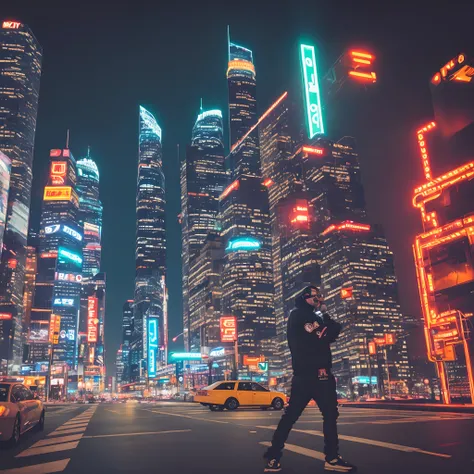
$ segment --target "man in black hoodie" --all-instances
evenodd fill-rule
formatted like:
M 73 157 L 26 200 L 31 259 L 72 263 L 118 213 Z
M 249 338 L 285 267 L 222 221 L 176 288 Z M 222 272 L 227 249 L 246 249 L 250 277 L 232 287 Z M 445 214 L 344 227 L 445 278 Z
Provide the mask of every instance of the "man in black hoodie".
M 280 460 L 285 443 L 294 424 L 298 419 L 311 399 L 315 400 L 323 416 L 323 422 L 325 461 L 325 469 L 340 472 L 356 472 L 356 467 L 342 459 L 338 450 L 338 439 L 337 428 L 338 408 L 335 378 L 331 372 L 332 362 L 330 346 L 337 338 L 341 330 L 341 325 L 329 317 L 323 297 L 316 286 L 310 286 L 305 288 L 295 301 L 296 308 L 291 311 L 288 321 L 287 330 L 288 343 L 292 356 L 293 375 L 290 401 L 281 419 L 272 439 L 272 444 L 264 456 L 267 461 L 265 472 L 276 472 L 281 470 Z

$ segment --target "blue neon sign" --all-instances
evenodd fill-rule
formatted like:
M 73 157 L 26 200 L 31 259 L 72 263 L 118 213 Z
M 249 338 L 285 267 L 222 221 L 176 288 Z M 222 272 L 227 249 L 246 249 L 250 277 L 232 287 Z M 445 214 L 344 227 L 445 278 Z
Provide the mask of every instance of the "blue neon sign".
M 156 377 L 157 371 L 157 364 L 158 342 L 158 337 L 159 333 L 158 324 L 158 319 L 149 317 L 148 320 L 148 377 L 152 378 Z
M 250 251 L 255 250 L 259 250 L 262 244 L 260 240 L 253 237 L 238 237 L 240 238 L 231 239 L 228 243 L 227 248 L 226 246 L 226 251 L 231 252 L 241 250 Z
M 78 266 L 82 266 L 82 257 L 81 257 L 77 254 L 62 247 L 59 247 L 58 252 L 58 256 L 75 264 Z

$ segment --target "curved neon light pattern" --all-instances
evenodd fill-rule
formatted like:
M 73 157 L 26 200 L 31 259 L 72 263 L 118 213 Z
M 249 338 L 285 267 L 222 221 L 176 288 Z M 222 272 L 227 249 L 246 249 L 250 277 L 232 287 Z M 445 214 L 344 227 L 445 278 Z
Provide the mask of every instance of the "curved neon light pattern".
M 426 144 L 425 133 L 432 130 L 436 127 L 436 122 L 431 122 L 417 131 L 417 135 L 418 143 L 420 150 L 422 161 L 423 169 L 426 180 L 432 180 L 431 170 L 428 151 Z
M 255 79 L 256 73 L 255 67 L 252 62 L 241 59 L 236 59 L 228 62 L 227 77 L 228 77 L 231 72 L 234 71 L 242 71 L 251 72 Z
M 211 116 L 215 116 L 221 118 L 222 118 L 222 111 L 217 109 L 212 110 L 206 111 L 198 115 L 197 119 L 197 123 L 207 117 Z
M 259 250 L 262 244 L 260 240 L 253 237 L 238 237 L 240 238 L 231 239 L 226 247 L 226 251 L 230 251 L 247 250 L 245 251 Z
M 348 230 L 366 232 L 371 230 L 371 226 L 366 224 L 362 224 L 351 221 L 345 221 L 338 225 L 334 225 L 336 224 L 331 225 L 322 232 L 321 235 L 324 236 L 334 231 Z
M 148 110 L 141 106 L 140 107 L 140 118 L 144 123 L 153 133 L 157 135 L 160 141 L 161 141 L 162 135 L 162 131 L 155 118 Z
M 88 158 L 83 158 L 85 159 L 78 160 L 77 163 L 77 167 L 80 168 L 86 169 L 92 172 L 96 175 L 97 179 L 99 179 L 99 171 L 97 165 L 93 160 Z

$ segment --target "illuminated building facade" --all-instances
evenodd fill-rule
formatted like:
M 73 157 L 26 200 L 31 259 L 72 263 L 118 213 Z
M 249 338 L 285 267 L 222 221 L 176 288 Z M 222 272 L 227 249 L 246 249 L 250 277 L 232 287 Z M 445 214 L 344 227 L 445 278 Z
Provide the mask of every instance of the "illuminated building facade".
M 5 230 L 6 221 L 8 204 L 9 189 L 10 185 L 11 167 L 11 161 L 4 153 L 0 151 L 0 219 L 0 248 L 3 248 L 3 238 Z
M 67 365 L 69 369 L 77 368 L 77 342 L 82 281 L 82 260 L 83 233 L 79 220 L 79 199 L 76 191 L 77 175 L 76 162 L 69 149 L 52 149 L 50 153 L 50 169 L 48 182 L 44 189 L 39 238 L 39 247 L 33 307 L 31 311 L 29 338 L 29 362 L 39 362 L 48 360 L 49 332 L 50 321 L 56 317 L 60 318 L 58 343 L 54 345 L 53 364 Z
M 161 278 L 165 276 L 166 266 L 165 203 L 165 179 L 163 171 L 162 154 L 162 131 L 155 118 L 148 110 L 140 106 L 139 115 L 139 144 L 137 194 L 136 202 L 137 212 L 136 247 L 136 270 L 134 304 L 134 323 L 131 347 L 131 381 L 136 381 L 147 372 L 140 368 L 146 368 L 144 361 L 147 357 L 147 319 L 151 317 L 158 318 L 162 329 L 163 319 L 164 289 Z M 161 339 L 164 331 L 159 330 Z
M 22 313 L 28 224 L 30 209 L 33 155 L 41 71 L 42 51 L 40 46 L 30 29 L 26 25 L 13 21 L 3 21 L 0 28 L 0 150 L 11 160 L 11 170 L 10 187 L 6 212 L 6 221 L 0 265 L 0 312 L 11 315 L 11 318 L 0 320 L 0 333 L 9 333 L 9 337 L 0 341 L 0 359 L 6 359 L 11 363 L 10 372 L 19 371 L 23 347 Z
M 386 394 L 406 392 L 410 371 L 406 342 L 403 336 L 403 318 L 400 309 L 392 253 L 382 233 L 368 222 L 357 152 L 353 139 L 345 138 L 336 143 L 323 139 L 318 140 L 311 146 L 303 146 L 300 151 L 306 189 L 319 233 L 319 258 L 322 286 L 330 314 L 343 325 L 344 329 L 333 348 L 334 371 L 342 389 L 352 396 L 375 392 Z M 377 383 L 369 386 L 361 382 L 367 377 L 376 377 Z M 374 354 L 369 353 L 369 343 L 377 342 Z M 381 344 L 386 336 L 388 342 Z
M 33 304 L 34 298 L 37 267 L 37 248 L 34 246 L 27 246 L 27 256 L 25 266 L 25 282 L 23 298 L 23 323 L 24 339 L 26 342 L 30 326 L 31 311 Z
M 219 234 L 210 232 L 198 253 L 193 260 L 189 274 L 193 285 L 190 289 L 189 296 L 190 328 L 190 352 L 199 352 L 206 348 L 214 348 L 220 346 L 220 338 L 219 319 L 222 314 L 221 302 L 222 298 L 222 274 L 225 254 L 223 241 Z
M 190 332 L 191 326 L 196 329 L 196 313 L 189 310 L 190 295 L 194 290 L 201 278 L 199 269 L 191 270 L 203 246 L 208 234 L 216 229 L 219 206 L 219 197 L 225 186 L 227 179 L 224 161 L 223 129 L 222 114 L 220 110 L 201 111 L 193 128 L 191 145 L 186 149 L 186 158 L 181 167 L 181 205 L 183 281 L 184 315 L 184 336 L 186 348 L 192 342 L 193 346 L 200 345 L 199 336 L 201 330 Z
M 123 369 L 123 373 L 121 378 L 117 377 L 117 383 L 129 383 L 130 371 L 130 350 L 132 338 L 133 328 L 133 300 L 128 300 L 123 304 L 122 317 L 122 340 L 121 349 Z
M 220 197 L 222 232 L 225 247 L 224 266 L 222 277 L 222 308 L 224 314 L 237 317 L 239 349 L 242 354 L 264 355 L 271 359 L 276 355 L 262 352 L 265 341 L 274 338 L 276 334 L 274 310 L 274 299 L 271 246 L 270 217 L 267 188 L 263 183 L 261 177 L 243 175 L 228 186 Z M 275 348 L 274 344 L 269 347 Z
M 431 79 L 431 83 L 435 120 L 418 129 L 416 133 L 425 181 L 414 190 L 413 205 L 420 210 L 424 231 L 415 238 L 414 253 L 425 331 L 428 359 L 436 364 L 444 403 L 450 403 L 454 400 L 474 400 L 473 351 L 469 318 L 474 314 L 474 184 L 474 162 L 472 158 L 474 147 L 474 110 L 473 61 L 464 54 L 460 54 L 442 67 Z
M 77 161 L 77 191 L 79 199 L 79 220 L 83 233 L 83 252 L 82 289 L 79 332 L 86 334 L 84 352 L 82 359 L 84 370 L 84 382 L 89 384 L 95 392 L 99 390 L 105 376 L 104 351 L 105 284 L 106 279 L 105 274 L 100 272 L 101 262 L 101 238 L 103 209 L 99 194 L 99 172 L 95 161 L 90 157 L 90 148 L 86 157 Z
M 91 159 L 89 150 L 87 157 L 77 161 L 77 190 L 80 205 L 79 210 L 79 220 L 84 229 L 83 272 L 83 281 L 85 282 L 100 271 L 101 251 L 101 235 L 103 207 L 99 195 L 99 172 L 96 163 Z
M 239 141 L 252 129 L 251 133 L 245 138 L 245 143 L 227 157 L 227 169 L 231 171 L 232 180 L 243 174 L 260 176 L 258 132 L 255 126 L 258 118 L 257 113 L 256 86 L 256 72 L 254 64 L 252 51 L 230 41 L 230 35 L 228 41 L 228 65 L 227 72 L 229 107 L 229 137 L 231 152 Z

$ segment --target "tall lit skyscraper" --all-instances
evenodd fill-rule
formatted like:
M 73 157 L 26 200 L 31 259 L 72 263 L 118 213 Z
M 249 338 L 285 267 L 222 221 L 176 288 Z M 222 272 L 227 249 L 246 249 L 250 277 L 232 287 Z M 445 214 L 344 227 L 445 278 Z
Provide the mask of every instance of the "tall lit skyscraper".
M 201 325 L 196 323 L 196 314 L 191 312 L 189 306 L 189 296 L 197 284 L 201 271 L 198 267 L 193 273 L 191 269 L 205 242 L 208 233 L 216 229 L 219 206 L 219 197 L 225 186 L 227 179 L 224 162 L 224 154 L 222 112 L 219 110 L 201 111 L 192 130 L 191 146 L 187 147 L 185 160 L 181 166 L 181 203 L 183 282 L 184 312 L 184 334 L 185 344 L 200 350 L 202 331 Z M 190 332 L 191 327 L 195 328 Z
M 11 319 L 0 321 L 0 334 L 6 331 L 1 326 L 8 325 L 10 338 L 0 340 L 0 359 L 8 359 L 13 366 L 13 370 L 18 370 L 21 363 L 23 345 L 22 336 L 22 310 L 28 224 L 30 209 L 33 155 L 41 71 L 42 51 L 40 46 L 30 29 L 25 25 L 15 21 L 3 21 L 0 30 L 0 149 L 12 162 L 6 222 L 0 266 L 0 304 L 2 313 L 11 314 Z
M 225 249 L 224 264 L 222 278 L 222 314 L 238 317 L 238 343 L 242 354 L 264 355 L 272 364 L 275 357 L 275 323 L 271 244 L 270 215 L 267 188 L 262 177 L 260 164 L 256 94 L 256 77 L 252 51 L 234 43 L 229 41 L 229 57 L 227 73 L 229 94 L 230 153 L 227 160 L 233 180 L 220 196 L 220 219 Z
M 256 72 L 253 60 L 253 54 L 251 50 L 230 41 L 230 35 L 228 41 L 228 66 L 227 71 L 229 106 L 229 144 L 232 152 L 237 144 L 255 125 L 257 121 L 256 78 Z M 260 176 L 258 129 L 253 129 L 243 145 L 234 153 L 227 156 L 227 168 L 232 172 L 232 179 L 236 179 L 241 174 Z
M 32 331 L 48 328 L 55 317 L 60 317 L 60 328 L 58 342 L 54 347 L 53 363 L 67 364 L 70 369 L 77 368 L 77 343 L 81 290 L 83 232 L 78 219 L 79 200 L 76 190 L 76 162 L 69 149 L 52 149 L 50 153 L 50 171 L 47 185 L 44 189 L 43 204 L 41 218 L 40 238 L 34 299 L 30 322 L 29 361 L 36 362 L 48 360 L 49 331 L 43 338 L 31 338 Z
M 77 161 L 77 191 L 79 198 L 79 220 L 84 229 L 83 272 L 83 281 L 86 281 L 100 271 L 101 251 L 101 236 L 103 207 L 99 195 L 99 172 L 96 163 L 91 159 L 89 150 L 87 157 Z
M 133 328 L 133 300 L 128 300 L 123 304 L 122 321 L 122 339 L 121 350 L 123 369 L 122 376 L 120 379 L 117 377 L 117 383 L 129 382 L 130 376 L 130 350 L 132 338 Z
M 134 304 L 134 329 L 131 348 L 131 381 L 138 380 L 140 372 L 140 364 L 145 367 L 142 361 L 147 359 L 147 318 L 158 318 L 160 328 L 159 333 L 160 341 L 163 342 L 163 317 L 164 289 L 162 285 L 162 278 L 166 272 L 165 200 L 165 179 L 163 171 L 162 154 L 162 131 L 155 118 L 148 110 L 140 106 L 139 115 L 139 151 L 136 207 L 137 211 L 136 246 L 136 270 Z

